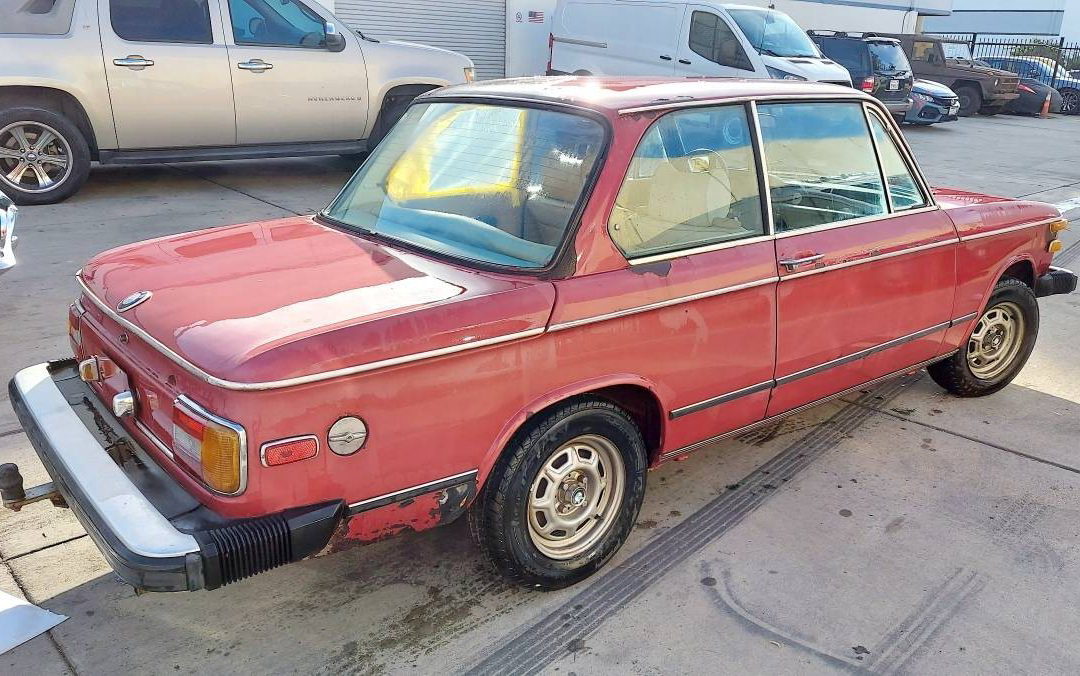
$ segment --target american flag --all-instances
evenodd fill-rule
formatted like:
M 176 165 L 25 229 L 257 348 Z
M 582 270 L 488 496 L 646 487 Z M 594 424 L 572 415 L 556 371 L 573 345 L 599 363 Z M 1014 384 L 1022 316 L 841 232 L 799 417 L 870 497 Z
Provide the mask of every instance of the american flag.
M 544 23 L 544 12 L 540 11 L 528 11 L 527 16 L 528 22 L 537 23 Z

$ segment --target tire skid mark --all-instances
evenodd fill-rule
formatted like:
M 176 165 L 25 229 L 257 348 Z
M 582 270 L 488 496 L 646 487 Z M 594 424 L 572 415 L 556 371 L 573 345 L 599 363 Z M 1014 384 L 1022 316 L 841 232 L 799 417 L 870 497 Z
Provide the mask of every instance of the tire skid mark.
M 702 548 L 722 536 L 763 504 L 789 480 L 842 441 L 877 412 L 870 404 L 886 403 L 922 376 L 917 374 L 903 376 L 865 393 L 842 408 L 801 438 L 793 442 L 738 483 L 738 488 L 722 494 L 672 528 L 660 534 L 594 582 L 545 615 L 479 654 L 483 655 L 466 674 L 534 674 L 563 655 L 572 640 L 584 638 L 595 631 L 611 616 L 634 600 L 658 580 Z
M 887 634 L 874 652 L 875 656 L 867 666 L 872 673 L 886 675 L 900 673 L 914 660 L 918 657 L 938 632 L 966 605 L 967 601 L 980 591 L 986 583 L 985 575 L 958 566 L 943 583 L 926 594 L 909 614 Z

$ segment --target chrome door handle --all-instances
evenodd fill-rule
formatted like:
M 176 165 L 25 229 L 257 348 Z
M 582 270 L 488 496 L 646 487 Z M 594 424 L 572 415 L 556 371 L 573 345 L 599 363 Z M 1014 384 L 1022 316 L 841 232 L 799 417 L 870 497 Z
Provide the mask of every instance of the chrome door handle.
M 140 55 L 130 55 L 123 58 L 117 58 L 113 60 L 114 65 L 129 68 L 135 70 L 141 70 L 147 67 L 153 66 L 155 63 L 153 60 L 144 58 Z
M 263 72 L 273 68 L 273 64 L 265 62 L 260 59 L 252 59 L 245 62 L 239 62 L 236 66 L 240 69 L 255 72 Z
M 778 263 L 789 271 L 793 271 L 798 267 L 805 264 L 812 263 L 822 260 L 824 258 L 824 254 L 816 254 L 808 256 L 792 259 L 781 259 Z

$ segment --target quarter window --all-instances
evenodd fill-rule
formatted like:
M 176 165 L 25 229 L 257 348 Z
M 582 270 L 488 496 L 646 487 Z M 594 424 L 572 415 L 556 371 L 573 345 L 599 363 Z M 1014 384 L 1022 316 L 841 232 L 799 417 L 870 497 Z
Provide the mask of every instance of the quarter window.
M 252 45 L 311 48 L 326 48 L 326 30 L 325 21 L 311 9 L 296 0 L 229 0 L 229 5 L 234 41 L 239 45 Z
M 910 168 L 904 159 L 892 136 L 887 130 L 883 121 L 875 114 L 870 114 L 870 125 L 877 145 L 882 167 L 889 189 L 889 194 L 892 207 L 896 211 L 927 206 L 927 200 L 914 177 Z
M 614 241 L 628 258 L 663 253 L 732 241 L 764 234 L 763 220 L 758 187 L 758 171 L 751 143 L 745 108 L 741 106 L 725 106 L 670 113 L 660 118 L 646 133 L 635 152 L 609 221 L 609 230 Z
M 782 103 L 762 105 L 758 108 L 765 153 L 771 204 L 777 233 L 883 214 L 887 212 L 885 193 L 862 106 L 858 103 Z
M 694 11 L 691 20 L 689 40 L 689 46 L 692 51 L 709 60 L 720 65 L 745 70 L 754 70 L 732 29 L 718 15 L 707 12 Z
M 112 28 L 118 37 L 128 41 L 209 44 L 213 42 L 208 0 L 110 0 L 110 15 Z

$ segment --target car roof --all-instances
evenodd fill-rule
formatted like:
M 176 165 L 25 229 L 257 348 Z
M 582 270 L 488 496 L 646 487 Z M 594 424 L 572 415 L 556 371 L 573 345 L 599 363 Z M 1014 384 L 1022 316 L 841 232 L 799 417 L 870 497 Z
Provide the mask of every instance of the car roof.
M 765 79 L 594 76 L 538 76 L 531 77 L 485 81 L 442 88 L 424 95 L 423 99 L 459 97 L 516 100 L 567 104 L 611 114 L 624 113 L 645 108 L 658 109 L 681 107 L 698 102 L 762 98 L 805 97 L 875 99 L 850 87 L 813 82 Z

